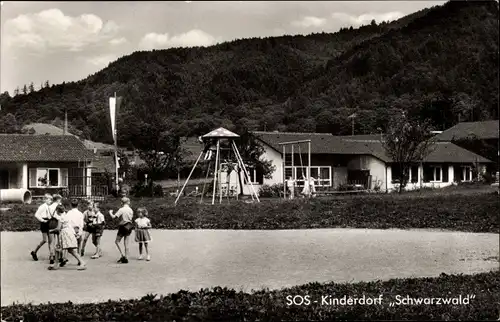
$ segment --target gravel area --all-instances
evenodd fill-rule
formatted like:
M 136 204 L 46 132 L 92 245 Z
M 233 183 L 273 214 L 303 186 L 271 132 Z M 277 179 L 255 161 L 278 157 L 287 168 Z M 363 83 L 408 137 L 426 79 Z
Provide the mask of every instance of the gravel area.
M 1 306 L 18 302 L 23 303 L 64 302 L 71 301 L 75 303 L 105 301 L 109 299 L 124 299 L 141 297 L 148 293 L 166 294 L 184 289 L 195 291 L 205 287 L 224 286 L 247 291 L 266 287 L 276 289 L 312 282 L 352 282 L 394 278 L 438 276 L 442 272 L 449 274 L 470 274 L 498 269 L 498 234 L 487 234 L 426 230 L 316 229 L 311 230 L 276 230 L 268 231 L 222 230 L 152 230 L 153 241 L 151 245 L 152 262 L 138 261 L 138 245 L 131 241 L 130 264 L 117 264 L 118 252 L 114 244 L 116 231 L 105 231 L 103 238 L 104 257 L 94 260 L 89 258 L 94 249 L 89 239 L 86 258 L 89 268 L 85 271 L 76 271 L 76 259 L 71 258 L 68 266 L 57 271 L 48 271 L 48 249 L 46 245 L 40 250 L 38 263 L 31 259 L 30 252 L 41 239 L 40 232 L 1 232 Z

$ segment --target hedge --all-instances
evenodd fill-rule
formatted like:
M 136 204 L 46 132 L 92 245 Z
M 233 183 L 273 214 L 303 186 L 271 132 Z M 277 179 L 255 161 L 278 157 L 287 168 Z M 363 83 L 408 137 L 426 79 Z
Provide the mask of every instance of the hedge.
M 290 201 L 272 200 L 265 200 L 260 203 L 235 202 L 212 205 L 199 204 L 199 200 L 182 200 L 177 206 L 173 206 L 173 199 L 155 198 L 132 199 L 132 208 L 144 206 L 148 209 L 153 228 L 166 229 L 291 229 L 343 227 L 384 229 L 391 228 L 409 229 L 414 228 L 427 228 L 474 232 L 498 232 L 498 223 L 499 199 L 497 193 L 491 194 L 463 195 L 459 194 L 422 196 L 414 195 L 381 194 L 331 198 L 327 199 L 320 198 L 309 200 L 299 199 Z M 24 231 L 37 230 L 39 225 L 33 216 L 37 205 L 12 205 L 12 209 L 1 213 L 1 231 Z M 111 199 L 100 206 L 107 219 L 107 229 L 116 229 L 118 220 L 109 218 L 108 209 L 119 209 L 119 199 Z
M 248 293 L 231 289 L 218 287 L 193 292 L 183 291 L 165 296 L 147 295 L 140 299 L 112 301 L 92 304 L 75 304 L 71 303 L 31 305 L 16 304 L 2 308 L 2 319 L 6 321 L 45 321 L 49 322 L 66 321 L 284 321 L 383 320 L 442 320 L 446 321 L 481 320 L 495 320 L 499 317 L 500 281 L 500 273 L 496 271 L 469 276 L 443 274 L 436 278 L 395 279 L 387 281 L 365 282 L 353 284 L 313 283 L 280 290 L 264 290 Z M 383 296 L 380 304 L 362 305 L 326 305 L 321 301 L 322 296 L 334 298 L 379 298 L 379 294 Z M 445 304 L 427 304 L 405 305 L 397 298 L 398 294 L 404 298 L 441 298 L 453 301 L 461 296 L 469 299 L 461 305 Z M 292 299 L 296 296 L 308 296 L 311 302 L 300 305 L 300 298 L 296 298 L 297 305 L 293 304 Z M 401 304 L 392 306 L 390 302 Z

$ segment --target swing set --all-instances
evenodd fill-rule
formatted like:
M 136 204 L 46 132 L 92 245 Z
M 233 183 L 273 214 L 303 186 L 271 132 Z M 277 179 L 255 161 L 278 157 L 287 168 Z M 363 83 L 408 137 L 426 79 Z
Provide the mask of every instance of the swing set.
M 201 194 L 200 203 L 203 203 L 207 181 L 210 173 L 212 163 L 214 163 L 213 182 L 212 205 L 215 203 L 215 199 L 218 191 L 219 203 L 222 203 L 223 194 L 227 196 L 229 202 L 230 195 L 235 195 L 238 199 L 238 191 L 234 192 L 234 188 L 238 189 L 239 179 L 236 187 L 231 187 L 231 174 L 234 172 L 238 173 L 242 172 L 246 181 L 250 186 L 252 200 L 260 202 L 240 153 L 234 141 L 240 136 L 224 128 L 219 128 L 199 138 L 204 145 L 204 148 L 199 155 L 188 177 L 176 199 L 175 202 L 176 205 L 202 156 L 205 155 L 204 160 L 208 162 L 205 180 Z M 226 184 L 223 185 L 221 178 L 223 171 L 226 175 Z M 220 143 L 224 141 L 228 143 L 226 147 L 222 147 Z M 214 151 L 215 153 L 215 162 L 212 162 Z M 233 155 L 236 160 L 236 162 L 233 162 Z M 224 156 L 222 152 L 227 152 Z
M 304 181 L 304 187 L 310 182 L 311 174 L 311 140 L 299 140 L 295 141 L 283 142 L 279 143 L 283 148 L 283 159 L 282 163 L 283 175 L 283 198 L 287 200 L 287 187 L 286 183 L 287 179 L 286 174 L 286 169 L 291 168 L 292 172 L 292 180 L 297 181 L 297 176 L 296 169 L 294 161 L 294 154 L 295 156 L 294 146 L 297 145 L 298 146 L 298 150 L 300 162 L 300 166 L 302 174 L 303 179 L 298 181 Z M 307 154 L 308 160 L 307 167 L 304 167 L 302 158 L 301 145 L 307 143 Z M 286 164 L 287 146 L 291 146 L 291 166 L 289 167 Z M 309 187 L 306 194 L 309 198 L 311 195 L 311 190 Z M 304 168 L 308 169 L 307 170 L 305 175 Z

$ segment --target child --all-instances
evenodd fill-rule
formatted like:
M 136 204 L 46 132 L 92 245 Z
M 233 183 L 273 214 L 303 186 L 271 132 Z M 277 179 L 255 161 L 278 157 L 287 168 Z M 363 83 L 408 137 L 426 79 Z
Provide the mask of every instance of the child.
M 49 231 L 52 232 L 59 231 L 59 242 L 61 247 L 63 251 L 66 250 L 70 254 L 77 259 L 78 263 L 78 270 L 85 270 L 86 266 L 77 251 L 78 247 L 78 241 L 77 243 L 76 233 L 69 220 L 65 211 L 64 207 L 61 205 L 56 208 L 56 214 L 52 215 L 59 221 L 58 227 Z M 53 265 L 49 266 L 49 270 L 53 270 L 57 268 Z
M 146 260 L 149 261 L 151 260 L 148 249 L 148 243 L 152 241 L 150 234 L 149 229 L 152 228 L 150 220 L 146 217 L 148 214 L 147 209 L 142 207 L 137 210 L 138 217 L 135 221 L 136 227 L 135 241 L 139 243 L 139 260 L 143 259 L 142 251 L 143 243 L 145 248 L 146 254 Z
M 37 246 L 34 251 L 31 251 L 31 255 L 34 261 L 38 261 L 37 253 L 44 244 L 48 242 L 49 250 L 49 254 L 52 254 L 51 248 L 52 246 L 51 242 L 49 239 L 49 227 L 48 222 L 50 218 L 50 214 L 49 205 L 52 204 L 52 195 L 48 194 L 45 194 L 44 199 L 44 203 L 40 205 L 38 209 L 35 214 L 35 218 L 40 222 L 40 228 L 42 235 L 42 240 Z
M 102 257 L 102 251 L 100 247 L 100 240 L 103 233 L 105 223 L 105 219 L 104 215 L 100 212 L 99 205 L 100 204 L 96 203 L 95 202 L 93 212 L 95 215 L 92 223 L 93 229 L 92 238 L 92 242 L 96 248 L 96 250 L 95 254 L 90 258 L 95 259 Z
M 83 228 L 84 234 L 82 241 L 81 250 L 80 254 L 83 258 L 85 251 L 85 249 L 87 241 L 91 234 L 94 234 L 95 230 L 93 223 L 95 220 L 96 215 L 94 212 L 94 203 L 91 201 L 88 202 L 87 210 L 85 210 L 83 214 L 84 218 L 84 224 Z
M 121 256 L 118 262 L 124 264 L 128 263 L 128 243 L 130 235 L 134 227 L 132 222 L 133 218 L 133 211 L 130 207 L 130 199 L 124 196 L 121 200 L 122 206 L 117 212 L 116 214 L 113 214 L 113 210 L 109 210 L 109 213 L 112 218 L 117 218 L 122 217 L 118 227 L 117 237 L 116 235 L 115 243 L 119 251 Z M 119 244 L 121 241 L 123 237 L 124 243 L 124 254 L 122 251 Z
M 290 192 L 289 199 L 294 199 L 295 187 L 295 180 L 290 176 L 288 180 L 287 181 L 287 185 L 289 192 Z
M 66 216 L 74 230 L 75 230 L 76 235 L 78 244 L 78 252 L 80 252 L 81 248 L 83 232 L 84 220 L 84 216 L 82 212 L 80 212 L 78 208 L 79 202 L 77 199 L 73 199 L 72 201 L 71 199 L 71 207 L 72 209 L 67 212 Z

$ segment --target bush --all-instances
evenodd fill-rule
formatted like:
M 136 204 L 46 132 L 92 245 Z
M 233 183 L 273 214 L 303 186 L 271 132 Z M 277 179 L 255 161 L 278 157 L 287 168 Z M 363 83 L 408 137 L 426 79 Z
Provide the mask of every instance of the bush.
M 340 184 L 337 189 L 339 191 L 352 191 L 363 190 L 366 188 L 358 186 L 354 184 L 343 183 L 345 184 Z M 380 191 L 380 186 L 379 189 Z
M 278 184 L 269 185 L 265 184 L 260 187 L 259 192 L 259 197 L 266 198 L 276 198 L 281 196 L 284 188 L 282 183 L 278 183 Z
M 163 197 L 164 195 L 162 186 L 158 184 L 154 184 L 153 189 L 153 195 L 151 195 L 151 187 L 147 185 L 146 185 L 139 181 L 132 188 L 130 192 L 132 196 L 140 198 L 141 197 Z
M 258 321 L 298 321 L 369 320 L 441 320 L 445 321 L 484 320 L 495 320 L 499 317 L 498 300 L 500 296 L 500 273 L 497 271 L 470 276 L 442 274 L 436 278 L 395 279 L 387 281 L 364 282 L 353 284 L 321 283 L 311 283 L 280 290 L 262 290 L 249 293 L 218 287 L 191 292 L 182 290 L 176 293 L 163 296 L 149 294 L 139 299 L 87 304 L 75 304 L 71 303 L 31 305 L 16 304 L 2 308 L 2 321 L 48 321 L 52 322 L 65 321 Z M 399 303 L 396 296 L 419 298 L 464 298 L 473 295 L 465 305 L 437 304 L 397 305 L 391 306 L 390 303 Z M 334 298 L 364 298 L 379 299 L 379 294 L 383 296 L 380 304 L 364 305 L 323 305 L 322 296 L 330 296 Z M 309 296 L 310 304 L 294 305 L 291 301 L 295 295 Z
M 497 194 L 440 194 L 424 195 L 408 193 L 409 194 L 376 194 L 338 197 L 326 199 L 265 200 L 260 203 L 246 203 L 240 200 L 213 206 L 199 203 L 199 199 L 181 198 L 177 206 L 173 206 L 173 199 L 157 198 L 132 198 L 131 204 L 134 209 L 141 206 L 147 207 L 154 228 L 163 229 L 293 229 L 346 227 L 383 229 L 394 228 L 408 229 L 413 228 L 432 228 L 476 232 L 491 232 L 498 233 L 498 222 L 499 200 Z M 37 205 L 13 205 L 11 209 L 2 213 L 0 217 L 2 231 L 22 231 L 39 230 L 39 225 L 34 217 Z M 120 205 L 119 199 L 110 199 L 101 203 L 102 212 L 106 217 L 109 209 L 117 209 Z M 107 227 L 115 230 L 118 221 L 107 217 Z

